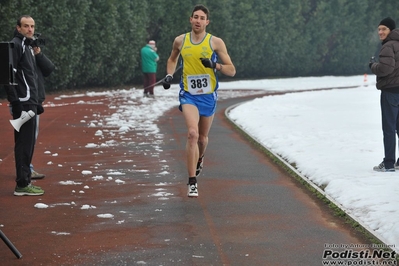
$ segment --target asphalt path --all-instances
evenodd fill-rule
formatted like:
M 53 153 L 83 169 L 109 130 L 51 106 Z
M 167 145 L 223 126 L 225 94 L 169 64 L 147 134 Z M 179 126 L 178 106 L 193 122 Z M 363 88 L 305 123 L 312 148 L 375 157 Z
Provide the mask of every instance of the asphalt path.
M 237 131 L 224 115 L 225 108 L 255 96 L 220 100 L 210 135 L 209 145 L 205 156 L 204 169 L 198 180 L 199 198 L 187 198 L 187 176 L 184 153 L 186 135 L 185 122 L 176 107 L 164 114 L 157 123 L 161 134 L 151 136 L 139 131 L 129 133 L 119 140 L 120 144 L 104 146 L 96 150 L 85 148 L 88 143 L 99 141 L 95 134 L 97 129 L 88 127 L 87 123 L 93 116 L 110 115 L 118 100 L 98 96 L 98 100 L 91 98 L 79 104 L 72 98 L 62 99 L 63 105 L 49 107 L 41 117 L 41 129 L 34 159 L 36 170 L 46 173 L 46 178 L 34 182 L 46 191 L 41 197 L 19 197 L 13 196 L 15 174 L 13 152 L 13 139 L 6 102 L 1 101 L 0 134 L 0 174 L 0 228 L 23 256 L 18 260 L 7 246 L 0 241 L 0 265 L 311 265 L 321 265 L 323 252 L 330 244 L 371 244 L 366 238 L 348 225 L 319 200 Z M 125 172 L 117 183 L 118 176 L 110 176 L 110 169 Z M 38 208 L 38 203 L 47 204 L 47 208 Z M 58 95 L 47 96 L 50 102 Z M 82 174 L 86 170 L 92 171 L 92 175 Z

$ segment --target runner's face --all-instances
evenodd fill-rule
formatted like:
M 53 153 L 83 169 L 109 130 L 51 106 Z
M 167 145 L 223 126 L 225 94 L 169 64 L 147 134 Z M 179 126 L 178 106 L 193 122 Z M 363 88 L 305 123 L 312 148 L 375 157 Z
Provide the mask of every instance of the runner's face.
M 204 31 L 205 31 L 206 26 L 209 24 L 209 19 L 208 21 L 207 16 L 203 11 L 199 10 L 198 10 L 193 13 L 192 17 L 190 17 L 190 22 L 192 26 L 192 30 L 196 33 L 200 33 Z
M 381 25 L 378 27 L 378 31 L 379 37 L 381 41 L 385 40 L 389 33 L 390 33 L 390 29 L 387 27 L 383 25 Z
M 27 18 L 23 17 L 21 20 L 21 26 L 18 26 L 17 24 L 17 29 L 19 33 L 28 38 L 32 38 L 34 34 L 35 27 L 35 23 L 33 19 L 34 18 Z

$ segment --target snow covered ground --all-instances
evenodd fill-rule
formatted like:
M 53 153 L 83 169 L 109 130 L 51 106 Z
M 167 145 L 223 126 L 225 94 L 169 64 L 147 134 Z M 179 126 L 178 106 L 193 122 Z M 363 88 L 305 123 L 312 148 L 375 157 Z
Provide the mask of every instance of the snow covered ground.
M 264 84 L 271 89 L 280 91 L 319 88 L 331 88 L 343 86 L 356 86 L 355 88 L 305 92 L 263 97 L 242 104 L 229 112 L 231 119 L 265 147 L 282 158 L 290 164 L 295 164 L 298 172 L 319 187 L 325 187 L 324 192 L 336 202 L 348 213 L 395 250 L 399 251 L 399 173 L 380 173 L 372 170 L 373 166 L 377 165 L 382 161 L 383 155 L 382 134 L 379 101 L 380 92 L 375 88 L 375 76 L 369 77 L 364 83 L 364 76 L 345 77 L 300 78 L 283 80 L 263 81 L 259 84 L 253 83 L 254 87 Z M 251 85 L 240 84 L 245 88 Z

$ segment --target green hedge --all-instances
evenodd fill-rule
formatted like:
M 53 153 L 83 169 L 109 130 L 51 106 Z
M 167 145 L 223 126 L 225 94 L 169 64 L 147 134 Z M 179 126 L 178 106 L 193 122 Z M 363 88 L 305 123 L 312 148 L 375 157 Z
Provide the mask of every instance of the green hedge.
M 379 21 L 386 16 L 390 16 L 399 22 L 399 1 L 351 0 L 211 0 L 202 1 L 210 10 L 210 23 L 207 29 L 210 33 L 223 38 L 237 70 L 236 79 L 247 79 L 290 76 L 331 75 L 349 75 L 362 74 L 368 71 L 368 59 L 376 52 L 379 42 L 377 28 Z M 160 57 L 158 72 L 158 79 L 165 75 L 166 61 L 169 55 L 174 37 L 190 30 L 189 18 L 193 7 L 198 1 L 178 0 L 36 0 L 0 0 L 0 41 L 10 41 L 18 16 L 29 13 L 36 21 L 36 29 L 46 40 L 46 46 L 42 49 L 56 65 L 57 69 L 47 80 L 47 90 L 66 89 L 89 87 L 109 87 L 122 85 L 141 84 L 140 58 L 139 51 L 149 38 L 156 40 Z

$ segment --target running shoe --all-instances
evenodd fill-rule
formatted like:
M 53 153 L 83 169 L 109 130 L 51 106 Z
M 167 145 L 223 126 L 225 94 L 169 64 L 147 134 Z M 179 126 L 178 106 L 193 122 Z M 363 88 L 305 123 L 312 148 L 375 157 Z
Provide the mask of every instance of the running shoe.
M 395 167 L 391 168 L 386 168 L 384 162 L 381 163 L 377 166 L 373 167 L 374 172 L 375 171 L 382 172 L 395 172 Z
M 42 179 L 46 176 L 43 174 L 41 174 L 35 171 L 36 170 L 31 170 L 31 179 Z
M 17 186 L 14 191 L 14 195 L 17 196 L 37 196 L 42 195 L 44 194 L 44 190 L 39 187 L 29 184 L 28 186 L 22 188 Z
M 202 156 L 198 159 L 196 172 L 196 176 L 198 177 L 202 171 L 203 167 L 203 163 L 204 155 Z
M 198 197 L 198 194 L 197 183 L 191 183 L 193 184 L 188 184 L 188 197 Z

